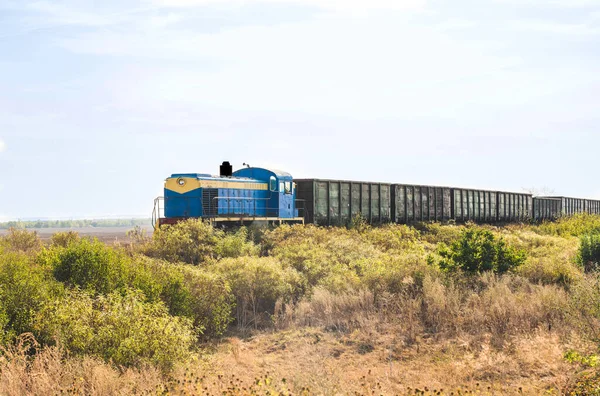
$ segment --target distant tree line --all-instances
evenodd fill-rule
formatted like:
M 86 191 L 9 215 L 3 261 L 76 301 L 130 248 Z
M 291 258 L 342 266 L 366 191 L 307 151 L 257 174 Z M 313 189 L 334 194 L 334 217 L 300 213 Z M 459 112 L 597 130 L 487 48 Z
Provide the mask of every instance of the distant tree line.
M 70 228 L 93 227 L 127 227 L 140 226 L 150 224 L 150 219 L 141 219 L 117 219 L 69 220 L 47 220 L 25 221 L 16 221 L 0 222 L 0 229 L 4 229 L 15 228 L 19 229 L 40 228 Z

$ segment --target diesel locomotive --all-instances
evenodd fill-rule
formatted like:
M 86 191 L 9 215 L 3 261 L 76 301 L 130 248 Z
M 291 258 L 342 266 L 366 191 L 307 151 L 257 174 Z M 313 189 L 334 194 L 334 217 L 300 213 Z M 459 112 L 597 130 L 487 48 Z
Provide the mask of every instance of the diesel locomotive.
M 223 162 L 218 176 L 195 173 L 179 173 L 173 174 L 165 180 L 163 197 L 156 198 L 153 215 L 153 225 L 173 224 L 183 219 L 194 218 L 201 218 L 214 223 L 229 224 L 259 221 L 273 223 L 304 223 L 304 217 L 298 215 L 296 191 L 296 186 L 290 174 L 279 170 L 253 167 L 246 167 L 233 172 L 233 168 L 229 162 Z
M 265 168 L 244 167 L 234 172 L 229 162 L 221 164 L 219 176 L 193 173 L 174 174 L 165 180 L 164 197 L 156 198 L 153 216 L 153 225 L 172 224 L 186 218 L 201 218 L 213 223 L 242 224 L 257 221 L 271 223 L 310 223 L 320 225 L 347 225 L 355 216 L 360 216 L 372 224 L 392 222 L 406 224 L 423 221 L 447 221 L 489 223 L 502 223 L 551 220 L 580 213 L 600 214 L 600 200 L 560 197 L 535 197 L 531 194 L 447 187 L 319 179 L 293 179 L 289 173 Z

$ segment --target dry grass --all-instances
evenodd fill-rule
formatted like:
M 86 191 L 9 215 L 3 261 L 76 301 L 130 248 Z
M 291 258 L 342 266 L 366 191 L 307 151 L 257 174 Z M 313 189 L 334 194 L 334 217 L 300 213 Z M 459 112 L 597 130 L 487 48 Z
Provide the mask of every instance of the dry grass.
M 69 358 L 63 349 L 52 347 L 40 349 L 36 342 L 31 335 L 23 335 L 15 345 L 2 351 L 0 359 L 0 395 L 39 395 L 62 394 L 113 395 L 150 394 L 163 387 L 163 381 L 159 370 L 149 366 L 142 369 L 133 369 L 119 370 L 99 360 L 87 357 L 81 358 Z
M 206 271 L 220 271 L 227 275 L 239 303 L 251 300 L 252 314 L 265 319 L 257 329 L 230 327 L 226 339 L 212 340 L 191 351 L 192 359 L 176 365 L 172 371 L 161 371 L 149 365 L 126 369 L 85 355 L 71 356 L 60 347 L 40 347 L 30 335 L 23 335 L 15 345 L 0 351 L 0 395 L 84 394 L 88 395 L 139 394 L 281 394 L 445 394 L 564 394 L 583 367 L 566 361 L 563 354 L 570 349 L 586 354 L 593 353 L 600 323 L 598 284 L 574 263 L 580 242 L 574 237 L 540 232 L 531 226 L 485 227 L 517 248 L 527 251 L 527 261 L 512 274 L 501 276 L 489 274 L 447 274 L 428 261 L 428 255 L 435 256 L 438 244 L 455 241 L 466 226 L 442 226 L 433 224 L 416 229 L 400 226 L 355 230 L 308 227 L 282 227 L 265 236 L 261 252 L 272 257 L 254 257 L 254 253 L 228 259 L 218 259 L 205 263 Z M 219 251 L 239 250 L 237 240 L 232 240 Z M 23 251 L 38 249 L 25 243 Z
M 446 390 L 444 394 L 461 389 L 481 390 L 481 394 L 518 394 L 520 387 L 525 394 L 539 394 L 553 389 L 556 395 L 567 383 L 574 369 L 562 359 L 563 346 L 558 336 L 544 332 L 537 332 L 531 336 L 509 339 L 504 350 L 499 350 L 492 345 L 489 336 L 465 337 L 439 343 L 429 339 L 423 339 L 412 345 L 406 345 L 397 334 L 393 326 L 380 333 L 357 331 L 349 334 L 333 333 L 311 328 L 259 335 L 244 341 L 235 338 L 221 346 L 215 355 L 208 376 L 209 390 L 215 394 L 221 391 L 219 375 L 225 375 L 225 382 L 233 377 L 247 384 L 267 374 L 279 390 L 285 384 L 285 389 L 297 394 L 308 387 L 311 394 L 410 394 L 413 389 Z
M 416 390 L 430 390 L 424 394 L 457 394 L 470 390 L 481 395 L 522 394 L 560 394 L 575 374 L 576 368 L 562 359 L 565 348 L 585 348 L 577 337 L 561 337 L 555 333 L 539 330 L 526 335 L 506 337 L 501 347 L 495 345 L 492 334 L 463 335 L 443 340 L 425 336 L 417 337 L 414 342 L 407 343 L 402 327 L 381 323 L 375 328 L 367 327 L 349 332 L 327 331 L 321 328 L 304 327 L 274 332 L 260 332 L 248 338 L 231 337 L 218 344 L 211 353 L 177 369 L 166 377 L 153 368 L 119 370 L 96 359 L 68 357 L 60 348 L 46 348 L 31 354 L 35 342 L 27 337 L 22 338 L 20 344 L 4 352 L 0 362 L 0 395 L 80 394 L 85 395 L 175 394 L 239 395 L 262 394 L 327 395 L 332 394 L 418 394 Z

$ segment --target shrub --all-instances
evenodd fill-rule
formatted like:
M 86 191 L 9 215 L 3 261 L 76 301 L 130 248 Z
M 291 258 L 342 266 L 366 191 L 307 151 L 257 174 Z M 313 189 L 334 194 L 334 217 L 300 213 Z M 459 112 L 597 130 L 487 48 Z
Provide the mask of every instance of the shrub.
M 230 321 L 232 295 L 228 286 L 224 280 L 215 275 L 182 265 L 171 264 L 143 256 L 130 257 L 123 252 L 97 241 L 83 239 L 68 244 L 66 247 L 54 246 L 44 250 L 39 256 L 39 260 L 52 271 L 55 279 L 71 287 L 78 287 L 88 292 L 98 294 L 106 294 L 131 288 L 140 290 L 149 302 L 163 301 L 171 314 L 191 318 L 198 333 L 203 333 L 205 337 L 220 336 L 226 329 Z
M 265 252 L 279 259 L 284 266 L 293 268 L 303 276 L 308 293 L 312 287 L 321 286 L 333 291 L 340 286 L 344 292 L 357 281 L 357 265 L 362 261 L 378 257 L 384 253 L 356 231 L 339 228 L 326 228 L 311 226 L 292 226 L 284 225 L 266 234 L 264 238 Z
M 147 235 L 146 230 L 141 227 L 140 225 L 136 225 L 133 229 L 128 230 L 126 233 L 127 237 L 134 243 L 140 244 L 144 244 L 148 242 L 149 241 L 149 237 Z
M 21 253 L 5 253 L 0 255 L 0 324 L 4 330 L 5 338 L 31 331 L 33 318 L 36 312 L 50 299 L 61 292 L 60 285 L 48 278 L 42 268 L 32 263 L 29 257 Z
M 488 230 L 472 228 L 468 228 L 462 232 L 460 239 L 449 246 L 442 245 L 438 251 L 439 254 L 442 258 L 439 263 L 440 267 L 447 271 L 454 271 L 459 270 L 469 273 L 480 273 L 485 271 L 489 271 L 500 274 L 507 272 L 519 266 L 525 261 L 526 257 L 525 252 L 508 246 L 502 238 L 496 238 L 492 232 Z
M 248 231 L 245 227 L 241 227 L 237 232 L 221 235 L 215 248 L 216 255 L 221 258 L 234 258 L 242 256 L 257 256 L 259 252 L 259 248 L 251 241 L 249 241 Z
M 524 264 L 517 269 L 516 273 L 527 278 L 532 283 L 555 284 L 566 286 L 572 285 L 581 279 L 583 273 L 573 261 L 572 257 L 562 257 L 558 255 L 550 255 L 543 257 L 528 257 Z
M 216 249 L 219 239 L 222 235 L 222 231 L 215 230 L 210 224 L 199 219 L 190 219 L 171 225 L 167 225 L 159 228 L 154 232 L 152 242 L 144 247 L 144 253 L 152 257 L 159 258 L 172 262 L 183 262 L 196 265 L 203 263 L 207 260 L 216 256 Z
M 460 239 L 461 232 L 464 228 L 463 226 L 449 225 L 443 225 L 439 223 L 418 223 L 414 225 L 421 231 L 421 239 L 433 244 L 441 243 L 450 244 Z
M 578 325 L 583 332 L 596 342 L 600 344 L 600 279 L 595 275 L 586 275 L 584 279 L 571 287 L 570 299 L 572 319 L 574 324 Z
M 402 254 L 388 254 L 375 259 L 365 260 L 360 263 L 360 268 L 361 283 L 372 291 L 376 298 L 384 293 L 388 293 L 397 294 L 407 292 L 412 292 L 423 286 L 423 279 L 427 276 L 436 276 L 437 268 L 428 265 L 424 255 L 413 252 L 406 252 Z
M 252 324 L 258 326 L 263 312 L 273 313 L 276 301 L 280 299 L 284 301 L 288 301 L 298 294 L 301 288 L 301 280 L 299 274 L 291 268 L 284 269 L 277 259 L 269 258 L 241 257 L 236 259 L 224 259 L 214 265 L 211 270 L 224 276 L 231 285 L 231 289 L 237 300 L 237 313 L 236 317 L 238 325 L 242 327 Z
M 534 228 L 538 233 L 561 236 L 580 236 L 600 232 L 600 216 L 584 213 L 581 213 L 571 216 L 559 218 L 558 220 L 550 222 L 545 222 Z
M 184 278 L 184 283 L 189 293 L 188 316 L 192 318 L 198 329 L 203 329 L 203 334 L 204 338 L 219 336 L 223 334 L 233 319 L 231 315 L 235 300 L 228 282 L 223 277 L 216 274 L 209 273 L 185 266 L 181 266 L 179 270 Z
M 600 233 L 584 235 L 580 238 L 581 243 L 577 259 L 578 263 L 584 267 L 585 271 L 599 270 L 600 262 Z
M 550 284 L 554 283 L 566 286 L 570 285 L 581 279 L 583 272 L 575 262 L 578 247 L 577 242 L 574 238 L 567 238 L 545 235 L 540 235 L 527 229 L 518 229 L 515 227 L 510 234 L 505 234 L 505 239 L 510 245 L 527 252 L 527 258 L 524 264 L 519 267 L 515 272 L 525 277 L 534 283 L 539 283 Z
M 24 229 L 10 228 L 8 234 L 0 239 L 1 244 L 5 246 L 9 250 L 26 252 L 38 250 L 42 246 L 39 238 L 37 232 L 33 231 L 28 231 Z
M 76 242 L 72 242 L 65 247 L 59 246 L 53 246 L 43 251 L 39 256 L 40 261 L 51 269 L 55 279 L 70 286 L 78 286 L 83 289 L 102 294 L 107 294 L 117 289 L 125 287 L 130 283 L 131 267 L 131 261 L 126 255 L 96 240 L 83 239 Z
M 190 319 L 170 316 L 163 302 L 144 302 L 145 298 L 139 291 L 128 291 L 123 295 L 119 293 L 112 293 L 107 296 L 94 297 L 90 294 L 82 291 L 72 290 L 65 297 L 46 304 L 36 317 L 35 327 L 40 339 L 49 344 L 57 342 L 72 353 L 76 354 L 96 356 L 120 366 L 139 366 L 149 363 L 154 364 L 164 369 L 172 368 L 175 363 L 185 360 L 189 355 L 189 351 L 196 337 Z
M 231 315 L 232 306 L 234 302 L 230 287 L 223 277 L 216 274 L 210 273 L 188 265 L 178 265 L 144 257 L 137 257 L 134 264 L 145 269 L 151 274 L 153 280 L 157 287 L 156 293 L 166 305 L 172 315 L 185 316 L 192 319 L 197 332 L 201 332 L 205 338 L 222 335 L 232 320 Z
M 51 243 L 53 246 L 66 247 L 70 244 L 79 242 L 81 238 L 77 232 L 71 231 L 65 231 L 63 232 L 59 232 L 52 235 L 51 239 Z
M 404 225 L 387 224 L 376 228 L 371 228 L 366 232 L 361 233 L 362 238 L 374 245 L 375 247 L 384 251 L 413 249 L 418 240 L 420 233 L 414 228 Z

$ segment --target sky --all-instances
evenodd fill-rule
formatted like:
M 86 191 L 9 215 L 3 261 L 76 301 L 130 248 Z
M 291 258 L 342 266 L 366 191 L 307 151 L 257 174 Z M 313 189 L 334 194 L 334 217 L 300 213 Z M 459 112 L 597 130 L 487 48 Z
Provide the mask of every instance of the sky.
M 597 176 L 600 141 L 600 0 L 154 0 L 54 1 L 0 0 L 0 220 L 23 218 L 53 218 L 149 216 L 166 177 L 178 172 L 218 173 L 218 164 L 227 159 L 238 169 L 243 163 L 286 170 L 297 178 L 325 178 L 452 186 L 521 192 L 528 189 L 569 196 L 600 199 L 600 181 Z

